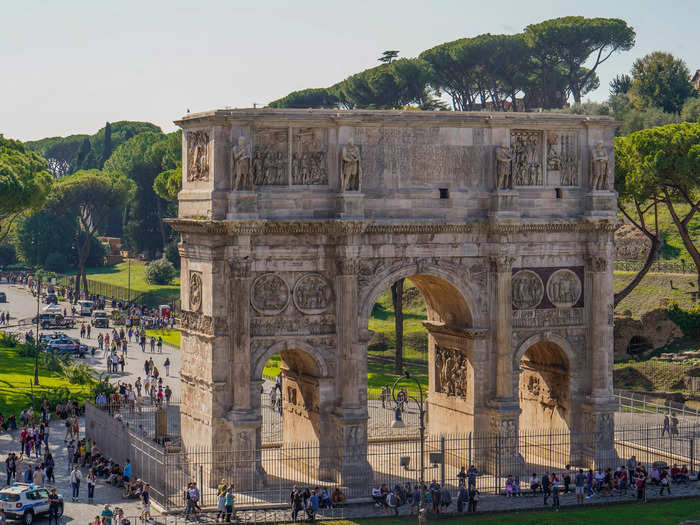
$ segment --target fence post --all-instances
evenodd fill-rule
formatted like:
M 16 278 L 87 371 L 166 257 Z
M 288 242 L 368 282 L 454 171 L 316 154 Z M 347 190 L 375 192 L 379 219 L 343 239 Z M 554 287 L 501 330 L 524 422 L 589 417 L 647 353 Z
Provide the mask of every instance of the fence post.
M 690 463 L 689 476 L 693 475 L 692 474 L 694 462 L 694 438 L 690 438 L 689 442 L 690 452 Z
M 440 477 L 441 475 L 441 485 L 444 486 L 445 482 L 445 437 L 441 435 L 440 442 L 440 449 L 442 457 L 441 466 Z
M 472 432 L 469 432 L 468 437 L 468 466 L 470 466 L 473 464 L 472 461 Z

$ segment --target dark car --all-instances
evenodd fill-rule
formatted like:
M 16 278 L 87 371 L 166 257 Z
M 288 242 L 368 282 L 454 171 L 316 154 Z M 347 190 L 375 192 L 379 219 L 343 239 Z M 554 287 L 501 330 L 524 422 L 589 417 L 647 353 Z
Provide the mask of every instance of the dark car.
M 109 319 L 106 312 L 101 310 L 93 311 L 92 318 L 92 327 L 107 328 L 109 327 Z

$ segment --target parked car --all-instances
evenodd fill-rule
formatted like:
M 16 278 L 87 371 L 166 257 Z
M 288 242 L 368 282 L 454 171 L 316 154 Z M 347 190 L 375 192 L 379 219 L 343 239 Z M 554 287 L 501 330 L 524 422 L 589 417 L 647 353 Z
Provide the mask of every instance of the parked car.
M 89 300 L 79 300 L 78 303 L 79 315 L 84 316 L 91 316 L 94 305 L 94 302 Z
M 34 521 L 35 517 L 48 514 L 49 508 L 49 492 L 47 488 L 37 486 L 32 484 L 14 482 L 13 485 L 0 490 L 0 507 L 4 509 L 7 518 L 21 520 L 24 525 L 31 525 Z M 59 500 L 58 517 L 62 516 L 63 512 L 63 497 L 59 495 Z
M 0 303 L 5 303 L 7 302 L 7 298 L 5 293 L 4 292 L 0 292 Z
M 92 318 L 92 327 L 107 328 L 109 327 L 109 319 L 106 312 L 101 310 L 93 311 Z
M 42 313 L 39 318 L 39 322 L 42 328 L 46 330 L 52 328 L 72 328 L 74 325 L 74 319 L 71 317 L 64 317 L 63 314 L 57 313 Z M 36 322 L 36 317 L 33 321 Z
M 80 347 L 80 342 L 76 339 L 68 337 L 63 337 L 61 338 L 56 338 L 52 339 L 47 342 L 47 348 L 52 351 L 62 353 L 75 353 L 79 351 Z

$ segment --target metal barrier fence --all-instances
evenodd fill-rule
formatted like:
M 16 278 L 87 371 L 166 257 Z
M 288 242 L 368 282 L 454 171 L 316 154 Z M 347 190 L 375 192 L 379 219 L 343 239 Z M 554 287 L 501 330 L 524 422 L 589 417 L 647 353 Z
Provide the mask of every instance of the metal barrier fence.
M 129 301 L 135 304 L 143 304 L 149 307 L 154 307 L 165 303 L 170 304 L 173 311 L 180 312 L 180 301 L 178 296 L 172 293 L 155 291 L 151 292 L 139 292 L 129 288 L 87 278 L 89 294 L 96 294 L 107 299 L 114 299 L 125 302 Z M 76 276 L 63 275 L 59 275 L 56 280 L 57 284 L 68 287 L 71 286 L 71 280 Z
M 368 440 L 365 467 L 355 468 L 349 483 L 341 481 L 342 457 L 365 457 L 364 450 L 350 449 L 319 443 L 283 443 L 218 450 L 201 447 L 184 448 L 177 440 L 163 442 L 140 433 L 130 424 L 116 420 L 110 413 L 88 404 L 86 424 L 88 436 L 96 441 L 103 453 L 119 463 L 130 457 L 135 474 L 151 484 L 154 500 L 167 508 L 181 508 L 184 504 L 183 493 L 189 482 L 196 482 L 200 488 L 202 507 L 216 507 L 217 499 L 214 487 L 223 479 L 234 484 L 237 505 L 256 507 L 269 504 L 286 504 L 293 485 L 324 488 L 330 493 L 337 488 L 350 499 L 368 497 L 374 485 L 416 484 L 420 478 L 420 440 L 411 438 Z M 435 480 L 456 491 L 458 484 L 457 474 L 462 466 L 475 465 L 480 473 L 476 487 L 483 493 L 502 493 L 507 476 L 519 477 L 524 488 L 531 474 L 563 470 L 567 466 L 588 468 L 592 460 L 587 456 L 607 438 L 592 432 L 570 432 L 566 430 L 539 430 L 521 429 L 517 435 L 501 435 L 492 433 L 439 436 L 429 435 L 424 442 L 425 481 Z M 692 472 L 697 465 L 700 424 L 680 424 L 672 434 L 660 425 L 629 426 L 616 429 L 606 453 L 596 457 L 596 467 L 615 469 L 631 456 L 648 465 L 660 460 L 668 464 L 686 464 Z
M 685 260 L 680 262 L 655 261 L 651 266 L 650 272 L 657 273 L 695 273 L 696 270 L 692 264 L 685 264 Z M 614 270 L 619 271 L 633 271 L 637 272 L 641 270 L 644 265 L 644 261 L 614 261 Z
M 663 415 L 674 416 L 685 419 L 700 418 L 700 411 L 694 410 L 685 406 L 685 403 L 681 403 L 666 399 L 662 402 L 651 394 L 620 391 L 615 393 L 618 404 L 618 412 L 631 412 L 637 414 L 659 414 Z

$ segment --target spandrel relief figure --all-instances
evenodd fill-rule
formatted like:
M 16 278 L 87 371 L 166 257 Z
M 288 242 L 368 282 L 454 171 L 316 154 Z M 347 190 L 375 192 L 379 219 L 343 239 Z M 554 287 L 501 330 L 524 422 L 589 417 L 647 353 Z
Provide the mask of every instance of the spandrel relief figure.
M 362 174 L 360 152 L 358 147 L 354 144 L 354 140 L 350 138 L 346 146 L 343 147 L 341 153 L 341 186 L 343 191 L 360 191 Z
M 195 131 L 188 134 L 188 166 L 187 181 L 206 181 L 209 177 L 209 134 L 205 131 Z
M 237 144 L 233 148 L 232 154 L 233 158 L 233 181 L 232 188 L 236 190 L 253 191 L 253 182 L 251 174 L 251 155 L 250 146 L 246 141 L 245 137 L 240 137 Z
M 497 182 L 496 180 L 497 189 L 513 189 L 512 170 L 512 161 L 513 157 L 510 149 L 499 145 L 495 150 L 496 160 L 497 163 L 496 168 Z
M 547 144 L 548 148 L 547 155 L 547 168 L 550 170 L 561 170 L 561 161 L 560 156 L 557 150 L 558 142 L 558 137 L 555 133 L 550 133 L 547 137 Z
M 254 157 L 252 163 L 253 177 L 253 181 L 255 185 L 262 185 L 264 182 L 263 159 L 262 153 L 259 148 L 256 147 Z
M 591 154 L 591 189 L 595 189 L 602 190 L 607 189 L 609 165 L 609 158 L 603 142 L 602 141 L 597 143 Z
M 301 177 L 301 155 L 298 153 L 294 153 L 292 157 L 292 184 L 298 185 L 303 183 L 303 179 Z

